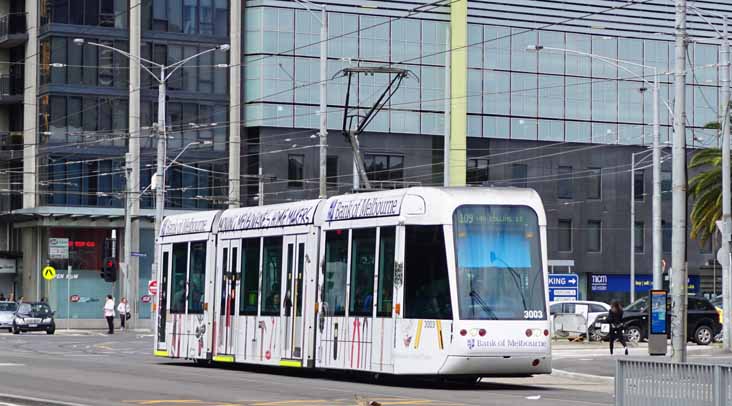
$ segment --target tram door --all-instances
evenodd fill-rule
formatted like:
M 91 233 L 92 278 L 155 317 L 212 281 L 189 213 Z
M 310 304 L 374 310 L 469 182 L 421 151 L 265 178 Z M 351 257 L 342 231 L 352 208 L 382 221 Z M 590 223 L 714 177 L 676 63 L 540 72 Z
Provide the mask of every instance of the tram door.
M 233 319 L 237 308 L 238 293 L 240 277 L 240 268 L 239 264 L 241 244 L 241 240 L 226 240 L 221 242 L 218 248 L 219 252 L 217 256 L 217 266 L 216 289 L 218 293 L 218 307 L 216 311 L 216 322 L 214 328 L 214 337 L 215 355 L 233 355 L 235 347 L 235 337 L 233 325 Z
M 303 288 L 305 267 L 306 235 L 294 235 L 284 237 L 284 253 L 285 257 L 283 263 L 283 296 L 281 313 L 284 321 L 283 350 L 282 359 L 303 360 L 303 331 L 304 327 L 303 306 Z
M 172 245 L 167 244 L 160 247 L 162 253 L 161 257 L 162 261 L 158 269 L 157 279 L 159 282 L 157 304 L 157 342 L 156 349 L 162 351 L 167 350 L 166 337 L 166 327 L 168 308 L 167 298 L 168 296 L 168 283 L 171 255 L 171 249 Z

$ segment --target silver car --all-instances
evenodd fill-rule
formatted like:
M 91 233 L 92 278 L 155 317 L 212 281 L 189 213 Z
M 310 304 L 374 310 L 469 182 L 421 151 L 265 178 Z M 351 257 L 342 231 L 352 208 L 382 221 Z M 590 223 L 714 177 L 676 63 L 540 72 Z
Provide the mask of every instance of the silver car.
M 8 301 L 2 301 L 0 304 L 0 329 L 8 329 L 8 331 L 12 332 L 13 321 L 14 315 L 18 308 L 17 303 Z

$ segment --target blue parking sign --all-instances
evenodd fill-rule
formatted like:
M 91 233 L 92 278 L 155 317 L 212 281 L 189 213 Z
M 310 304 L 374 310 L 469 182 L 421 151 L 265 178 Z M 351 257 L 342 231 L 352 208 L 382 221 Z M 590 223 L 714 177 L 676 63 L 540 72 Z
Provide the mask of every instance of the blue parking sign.
M 559 301 L 578 300 L 578 292 L 579 278 L 577 274 L 570 273 L 568 274 L 548 274 L 549 300 L 552 301 Z

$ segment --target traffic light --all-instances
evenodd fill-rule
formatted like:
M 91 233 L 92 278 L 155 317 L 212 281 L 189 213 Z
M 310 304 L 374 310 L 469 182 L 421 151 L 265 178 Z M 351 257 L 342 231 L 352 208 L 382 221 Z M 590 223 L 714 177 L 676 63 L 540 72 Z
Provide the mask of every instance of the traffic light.
M 101 278 L 108 282 L 115 282 L 117 279 L 117 263 L 115 259 L 110 257 L 105 259 L 100 275 Z

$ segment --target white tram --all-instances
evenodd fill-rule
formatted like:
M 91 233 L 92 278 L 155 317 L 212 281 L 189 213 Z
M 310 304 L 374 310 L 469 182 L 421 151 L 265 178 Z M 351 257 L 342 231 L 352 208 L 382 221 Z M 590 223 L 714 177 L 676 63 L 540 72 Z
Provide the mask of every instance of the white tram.
M 339 196 L 321 200 L 168 216 L 162 224 L 158 248 L 162 260 L 158 267 L 159 292 L 154 354 L 164 357 L 296 367 L 355 370 L 392 374 L 489 376 L 551 373 L 551 350 L 547 298 L 546 216 L 539 196 L 534 190 L 509 188 L 418 188 Z

